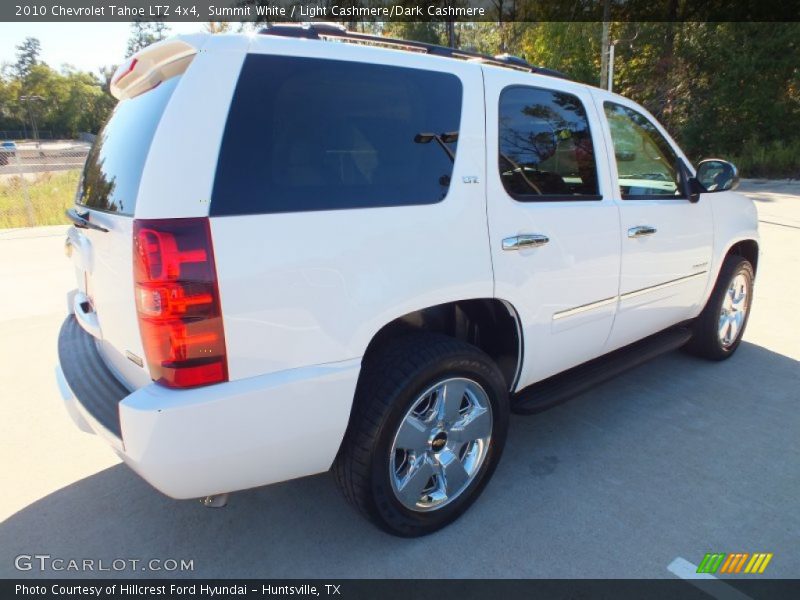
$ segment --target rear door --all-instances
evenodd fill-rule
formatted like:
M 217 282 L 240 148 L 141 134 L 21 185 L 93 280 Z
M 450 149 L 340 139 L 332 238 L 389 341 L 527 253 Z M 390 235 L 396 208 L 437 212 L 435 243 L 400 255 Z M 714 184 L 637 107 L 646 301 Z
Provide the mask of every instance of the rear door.
M 86 162 L 76 198 L 76 211 L 88 218 L 90 222 L 106 230 L 72 228 L 68 234 L 76 275 L 78 291 L 72 306 L 76 317 L 83 327 L 97 338 L 100 350 L 109 365 L 129 387 L 138 387 L 150 381 L 143 363 L 143 352 L 135 305 L 132 270 L 132 228 L 141 177 L 154 135 L 180 77 L 173 77 L 149 91 L 119 103 L 108 122 L 100 132 Z
M 711 203 L 705 198 L 696 203 L 691 202 L 683 192 L 678 161 L 684 158 L 674 144 L 652 118 L 635 104 L 618 97 L 601 98 L 599 110 L 603 110 L 610 149 L 609 158 L 616 183 L 612 194 L 620 209 L 622 254 L 619 309 L 608 345 L 609 350 L 626 345 L 693 316 L 704 295 L 712 252 L 713 230 Z
M 601 355 L 612 325 L 619 279 L 619 212 L 611 197 L 608 169 L 602 155 L 603 145 L 599 120 L 590 95 L 583 86 L 553 78 L 494 68 L 485 68 L 488 218 L 497 297 L 513 303 L 520 316 L 525 338 L 524 363 L 519 385 L 524 386 Z

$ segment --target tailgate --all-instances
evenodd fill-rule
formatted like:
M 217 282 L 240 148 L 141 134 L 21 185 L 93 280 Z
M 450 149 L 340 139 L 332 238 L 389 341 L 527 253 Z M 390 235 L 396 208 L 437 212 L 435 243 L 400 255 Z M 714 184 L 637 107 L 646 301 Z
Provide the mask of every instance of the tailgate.
M 133 292 L 132 273 L 132 218 L 123 216 L 92 212 L 87 216 L 92 222 L 109 231 L 102 231 L 72 228 L 68 234 L 78 290 L 72 301 L 72 310 L 79 324 L 97 340 L 97 348 L 109 367 L 120 377 L 129 388 L 134 389 L 151 382 L 144 361 Z
M 73 310 L 80 325 L 97 339 L 98 350 L 110 368 L 132 389 L 146 385 L 151 380 L 146 366 L 134 299 L 132 241 L 133 222 L 141 178 L 155 133 L 168 102 L 181 77 L 176 76 L 139 95 L 121 101 L 100 133 L 88 157 L 76 197 L 75 212 L 89 222 L 90 228 L 78 218 L 69 233 L 68 244 L 75 268 L 78 292 L 73 301 Z

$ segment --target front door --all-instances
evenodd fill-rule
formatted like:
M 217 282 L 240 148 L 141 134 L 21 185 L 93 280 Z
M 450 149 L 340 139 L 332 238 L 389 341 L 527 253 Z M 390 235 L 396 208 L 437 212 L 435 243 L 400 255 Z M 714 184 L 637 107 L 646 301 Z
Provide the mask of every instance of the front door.
M 713 230 L 711 204 L 706 197 L 693 204 L 684 193 L 678 163 L 681 156 L 676 146 L 652 119 L 634 103 L 615 97 L 611 99 L 598 96 L 598 110 L 605 115 L 611 153 L 612 177 L 616 179 L 614 194 L 620 208 L 622 261 L 618 311 L 607 350 L 616 349 L 689 318 L 695 314 L 706 289 L 712 252 Z
M 495 296 L 512 303 L 519 315 L 525 340 L 523 366 L 517 389 L 600 355 L 610 332 L 615 312 L 619 280 L 620 230 L 618 208 L 613 200 L 607 161 L 602 160 L 603 139 L 600 119 L 589 92 L 571 82 L 503 69 L 485 68 L 488 221 L 495 280 Z

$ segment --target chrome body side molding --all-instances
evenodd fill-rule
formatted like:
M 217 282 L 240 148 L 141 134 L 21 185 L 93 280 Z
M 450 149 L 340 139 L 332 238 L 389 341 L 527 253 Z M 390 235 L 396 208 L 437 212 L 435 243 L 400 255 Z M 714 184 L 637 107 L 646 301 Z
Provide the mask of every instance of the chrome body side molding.
M 707 274 L 707 269 L 696 273 L 671 280 L 662 283 L 631 291 L 620 295 L 620 299 L 624 300 L 669 287 L 670 287 Z
M 604 299 L 572 308 L 560 311 L 553 314 L 553 320 L 556 320 L 579 314 L 598 308 L 612 304 L 616 302 L 618 298 L 618 296 L 608 298 Z
M 615 303 L 615 302 L 625 300 L 683 283 L 692 279 L 706 275 L 708 271 L 705 270 L 695 273 L 654 285 L 624 293 L 620 295 L 603 299 L 575 307 L 555 312 L 552 317 L 553 320 L 557 320 L 580 314 Z

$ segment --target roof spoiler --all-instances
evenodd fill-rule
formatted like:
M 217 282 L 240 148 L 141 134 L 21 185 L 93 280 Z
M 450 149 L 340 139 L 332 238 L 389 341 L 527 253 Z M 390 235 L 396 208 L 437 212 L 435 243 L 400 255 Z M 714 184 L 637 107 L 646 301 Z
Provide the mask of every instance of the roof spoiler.
M 203 44 L 208 38 L 210 34 L 195 34 L 174 37 L 155 43 L 137 52 L 118 67 L 113 76 L 110 86 L 111 94 L 119 100 L 131 98 L 150 90 L 169 78 L 179 75 L 185 71 Z

